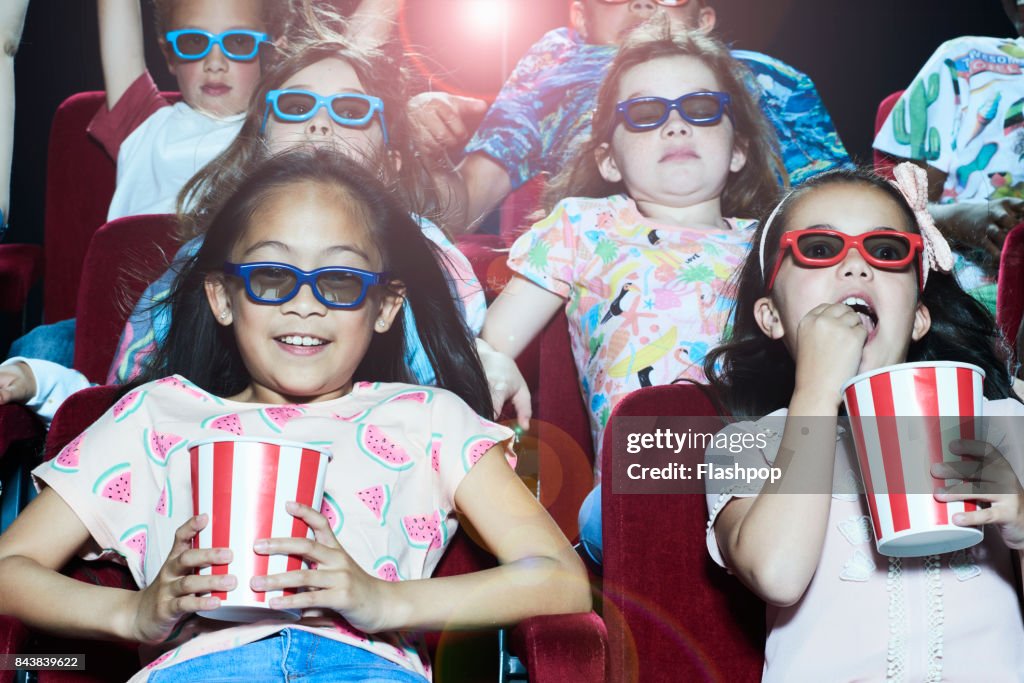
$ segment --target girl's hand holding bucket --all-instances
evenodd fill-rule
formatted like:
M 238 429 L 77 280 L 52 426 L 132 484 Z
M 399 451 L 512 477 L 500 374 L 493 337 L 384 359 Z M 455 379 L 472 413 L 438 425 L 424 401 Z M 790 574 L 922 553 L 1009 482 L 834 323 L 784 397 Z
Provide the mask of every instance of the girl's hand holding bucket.
M 314 533 L 314 538 L 281 538 L 259 539 L 254 544 L 255 553 L 269 555 L 288 555 L 301 557 L 310 568 L 252 578 L 251 586 L 254 591 L 288 590 L 307 589 L 295 594 L 272 598 L 269 602 L 270 607 L 281 610 L 291 610 L 325 608 L 337 611 L 354 627 L 368 633 L 372 633 L 387 629 L 386 617 L 393 612 L 393 583 L 379 579 L 368 574 L 354 562 L 335 537 L 325 516 L 313 508 L 290 500 L 285 507 L 290 514 L 306 523 Z
M 232 591 L 237 585 L 237 578 L 231 574 L 213 575 L 199 575 L 196 570 L 214 565 L 228 564 L 234 555 L 229 548 L 196 549 L 192 547 L 193 538 L 209 523 L 208 515 L 198 515 L 190 518 L 176 530 L 174 544 L 156 579 L 144 589 L 131 594 L 132 605 L 130 633 L 134 634 L 133 640 L 146 643 L 160 643 L 167 639 L 183 616 L 201 611 L 216 609 L 220 604 L 220 598 L 199 594 Z
M 999 449 L 985 441 L 961 439 L 950 442 L 949 449 L 952 454 L 968 458 L 961 462 L 948 462 L 932 464 L 931 474 L 938 479 L 957 480 L 955 484 L 937 488 L 934 496 L 939 502 L 970 501 L 989 504 L 985 507 L 953 515 L 952 522 L 960 526 L 980 526 L 988 524 L 996 527 L 1009 549 L 1024 549 L 1024 490 L 1011 466 Z

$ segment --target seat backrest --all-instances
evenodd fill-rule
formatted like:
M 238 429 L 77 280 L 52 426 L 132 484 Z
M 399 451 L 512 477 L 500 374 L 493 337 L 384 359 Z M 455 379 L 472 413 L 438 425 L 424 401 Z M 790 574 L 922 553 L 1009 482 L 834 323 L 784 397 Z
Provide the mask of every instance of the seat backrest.
M 44 227 L 45 264 L 43 293 L 44 301 L 44 322 L 49 323 L 75 316 L 76 296 L 81 275 L 83 258 L 93 233 L 105 223 L 116 180 L 115 163 L 101 146 L 88 135 L 87 128 L 94 115 L 105 105 L 105 92 L 90 91 L 71 95 L 58 107 L 52 123 L 48 145 Z M 164 92 L 164 96 L 173 102 L 181 98 L 178 93 Z
M 505 244 L 509 246 L 524 232 L 531 226 L 530 216 L 540 207 L 541 198 L 547 183 L 544 175 L 538 175 L 528 181 L 507 196 L 501 206 L 500 213 L 500 225 L 499 232 Z
M 163 273 L 177 249 L 176 224 L 174 215 L 141 215 L 122 218 L 103 225 L 91 238 L 83 262 L 80 287 L 78 292 L 74 366 L 92 382 L 103 383 L 116 351 L 118 339 L 129 314 L 147 285 Z
M 904 91 L 900 90 L 891 94 L 882 100 L 878 108 L 876 115 L 874 129 L 876 137 L 897 102 Z M 888 178 L 892 178 L 892 169 L 896 164 L 896 160 L 887 154 L 873 149 L 873 161 L 875 171 L 881 175 Z
M 997 297 L 996 314 L 998 326 L 1013 350 L 1016 359 L 1020 360 L 1021 349 L 1015 349 L 1019 329 L 1024 315 L 1024 222 L 1014 227 L 1007 236 L 1001 252 L 997 284 Z
M 604 438 L 602 503 L 605 610 L 604 616 L 609 632 L 611 681 L 688 681 L 693 680 L 760 681 L 763 665 L 765 618 L 763 603 L 710 559 L 706 547 L 706 497 L 697 493 L 659 494 L 615 493 L 617 484 L 627 473 L 613 463 L 612 446 L 617 420 L 631 416 L 664 416 L 687 417 L 696 434 L 704 425 L 721 424 L 713 405 L 700 388 L 691 383 L 643 388 L 629 395 L 617 404 Z M 704 461 L 704 448 L 685 448 L 675 461 L 691 467 Z M 660 418 L 649 418 L 653 429 Z
M 69 97 L 58 107 L 52 123 L 48 147 L 44 237 L 45 255 L 44 290 L 44 321 L 48 323 L 74 316 L 77 290 L 84 256 L 92 234 L 104 223 L 115 186 L 115 164 L 100 145 L 91 139 L 86 132 L 87 126 L 100 107 L 105 105 L 105 93 L 100 91 L 78 93 Z
M 534 417 L 537 421 L 537 436 L 541 445 L 539 469 L 541 501 L 571 540 L 576 535 L 577 514 L 581 504 L 593 485 L 593 467 L 595 452 L 588 414 L 582 397 L 574 358 L 571 350 L 567 319 L 564 310 L 560 310 L 541 333 L 539 342 L 538 383 Z M 543 457 L 548 450 L 556 453 L 557 457 Z

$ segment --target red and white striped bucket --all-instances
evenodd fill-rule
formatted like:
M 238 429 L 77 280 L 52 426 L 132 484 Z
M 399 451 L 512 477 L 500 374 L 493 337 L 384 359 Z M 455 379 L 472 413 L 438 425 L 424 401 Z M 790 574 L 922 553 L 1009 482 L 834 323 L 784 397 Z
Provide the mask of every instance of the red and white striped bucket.
M 983 538 L 982 527 L 958 527 L 950 520 L 955 513 L 977 509 L 974 503 L 936 501 L 932 493 L 942 482 L 932 477 L 929 471 L 932 463 L 961 460 L 949 452 L 949 441 L 981 438 L 981 425 L 984 370 L 971 364 L 935 361 L 893 365 L 856 376 L 843 385 L 843 396 L 849 417 L 874 530 L 878 552 L 886 556 L 913 557 L 954 551 L 978 544 Z
M 202 568 L 200 574 L 231 574 L 237 577 L 237 586 L 233 591 L 211 593 L 222 601 L 217 610 L 199 612 L 202 616 L 229 621 L 253 621 L 271 618 L 296 619 L 299 613 L 288 610 L 272 610 L 267 604 L 272 597 L 291 594 L 295 591 L 253 592 L 249 586 L 252 577 L 300 569 L 303 563 L 299 556 L 259 555 L 253 552 L 253 542 L 258 538 L 312 536 L 307 524 L 287 513 L 285 503 L 291 499 L 320 510 L 327 468 L 331 455 L 329 451 L 304 444 L 270 439 L 237 438 L 199 441 L 190 444 L 193 509 L 195 514 L 207 513 L 210 518 L 209 524 L 193 539 L 193 548 L 232 548 L 234 560 L 229 564 Z

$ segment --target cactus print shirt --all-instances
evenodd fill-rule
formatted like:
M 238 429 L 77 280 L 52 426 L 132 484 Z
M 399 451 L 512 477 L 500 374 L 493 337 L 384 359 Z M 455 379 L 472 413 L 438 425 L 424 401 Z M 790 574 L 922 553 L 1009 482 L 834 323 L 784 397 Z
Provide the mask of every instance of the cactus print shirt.
M 598 450 L 612 409 L 627 393 L 644 386 L 667 384 L 680 377 L 703 381 L 702 363 L 707 352 L 716 345 L 726 328 L 733 301 L 725 292 L 726 283 L 748 252 L 756 221 L 727 219 L 728 229 L 692 228 L 658 224 L 643 216 L 629 196 L 616 195 L 602 199 L 570 198 L 559 203 L 551 214 L 523 234 L 510 249 L 509 267 L 537 285 L 565 298 L 571 344 L 582 392 L 588 410 L 594 444 Z
M 897 102 L 874 140 L 874 148 L 894 156 L 922 161 L 948 175 L 940 202 L 979 201 L 1007 197 L 1024 198 L 1024 38 L 961 37 L 944 43 L 931 57 Z
M 923 161 L 947 175 L 940 203 L 985 202 L 1006 198 L 1024 198 L 1024 38 L 962 37 L 945 42 L 931 57 L 895 105 L 874 140 L 873 148 L 893 156 Z M 956 271 L 962 285 L 994 312 L 997 263 L 980 253 L 959 249 L 964 255 L 957 258 Z
M 201 440 L 240 437 L 273 438 L 328 448 L 335 457 L 328 467 L 323 510 L 342 546 L 366 572 L 389 581 L 429 578 L 458 526 L 454 508 L 455 493 L 467 472 L 493 445 L 504 444 L 509 462 L 514 466 L 510 429 L 480 418 L 455 395 L 442 389 L 401 384 L 357 383 L 348 395 L 329 401 L 282 406 L 235 402 L 209 394 L 182 377 L 173 376 L 135 388 L 54 458 L 34 470 L 38 485 L 49 485 L 69 504 L 92 535 L 93 546 L 84 553 L 85 559 L 113 559 L 126 564 L 139 588 L 153 582 L 172 546 L 175 530 L 193 514 L 189 444 Z M 145 681 L 150 671 L 194 657 L 256 641 L 281 629 L 280 620 L 240 625 L 194 617 L 184 620 L 161 654 L 131 681 Z M 358 646 L 430 678 L 430 664 L 422 638 L 416 633 L 363 634 L 336 616 L 296 622 L 297 627 Z
M 466 153 L 482 152 L 506 169 L 514 189 L 541 173 L 555 174 L 570 161 L 578 144 L 589 138 L 592 117 L 601 83 L 617 51 L 616 46 L 587 44 L 576 32 L 564 27 L 547 32 L 520 60 L 466 148 Z M 756 52 L 737 50 L 732 55 L 750 70 L 748 88 L 757 95 L 762 110 L 775 129 L 780 145 L 780 154 L 793 185 L 821 171 L 850 164 L 849 158 L 814 84 L 807 75 L 778 60 Z

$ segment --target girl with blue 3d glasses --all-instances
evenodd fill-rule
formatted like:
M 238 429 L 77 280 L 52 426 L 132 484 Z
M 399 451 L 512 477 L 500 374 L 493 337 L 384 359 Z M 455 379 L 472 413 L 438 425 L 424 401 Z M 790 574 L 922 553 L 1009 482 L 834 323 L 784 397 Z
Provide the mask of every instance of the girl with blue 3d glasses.
M 285 122 L 304 122 L 313 118 L 321 108 L 325 110 L 333 121 L 341 126 L 352 128 L 360 128 L 365 126 L 377 115 L 384 143 L 388 144 L 387 128 L 384 118 L 384 106 L 381 98 L 359 93 L 341 93 L 325 96 L 303 89 L 270 90 L 266 95 L 267 106 L 261 126 L 261 133 L 265 133 L 268 119 L 271 113 L 279 120 Z
M 0 539 L 0 613 L 15 615 L 30 625 L 72 635 L 139 642 L 160 655 L 130 679 L 134 682 L 298 680 L 314 683 L 429 683 L 431 666 L 422 631 L 492 627 L 539 615 L 590 611 L 591 597 L 585 569 L 563 533 L 515 473 L 514 431 L 489 420 L 492 410 L 485 373 L 429 239 L 368 168 L 325 148 L 291 150 L 261 163 L 227 199 L 211 223 L 206 241 L 177 277 L 170 298 L 174 322 L 145 376 L 66 450 L 81 454 L 73 468 L 50 461 L 35 471 L 47 485 Z M 293 538 L 275 528 L 252 546 L 261 557 L 300 556 L 305 566 L 269 571 L 246 582 L 223 539 L 191 547 L 211 518 L 192 514 L 190 462 L 183 448 L 158 462 L 145 448 L 116 448 L 157 434 L 169 441 L 284 438 L 302 444 L 317 442 L 335 455 L 324 477 L 324 504 L 319 510 L 290 501 L 284 508 L 310 537 Z M 61 564 L 94 546 L 122 556 L 140 590 L 90 586 L 58 574 Z M 498 559 L 498 567 L 438 579 L 431 577 L 462 519 L 467 520 Z M 403 357 L 405 308 L 414 308 L 438 385 L 417 387 Z M 218 619 L 221 597 L 252 589 L 274 610 L 294 610 L 295 620 L 282 622 L 265 613 L 237 623 Z M 133 474 L 118 503 L 96 494 L 93 482 L 112 468 Z M 254 460 L 237 458 L 234 466 L 260 475 Z M 210 565 L 221 565 L 226 573 L 196 574 Z M 57 599 L 40 601 L 30 585 Z
M 400 65 L 382 56 L 326 40 L 300 46 L 263 78 L 252 101 L 259 103 L 249 111 L 234 144 L 186 184 L 179 201 L 182 229 L 191 240 L 182 248 L 168 272 L 147 289 L 124 329 L 110 374 L 110 381 L 125 381 L 137 375 L 152 349 L 151 339 L 161 340 L 169 323 L 167 310 L 153 303 L 162 300 L 180 263 L 200 247 L 207 222 L 214 216 L 225 193 L 239 184 L 254 166 L 267 157 L 299 147 L 328 148 L 372 168 L 417 219 L 426 235 L 439 247 L 441 260 L 471 332 L 479 332 L 486 309 L 482 290 L 467 259 L 427 216 L 435 216 L 441 203 L 423 183 L 409 133 Z M 314 292 L 326 306 L 345 305 L 365 274 L 337 271 L 312 274 L 271 266 L 267 268 L 246 267 L 237 274 L 245 278 L 254 297 L 274 300 L 310 277 Z M 407 360 L 419 382 L 433 383 L 434 373 L 420 342 L 410 308 L 405 307 Z

